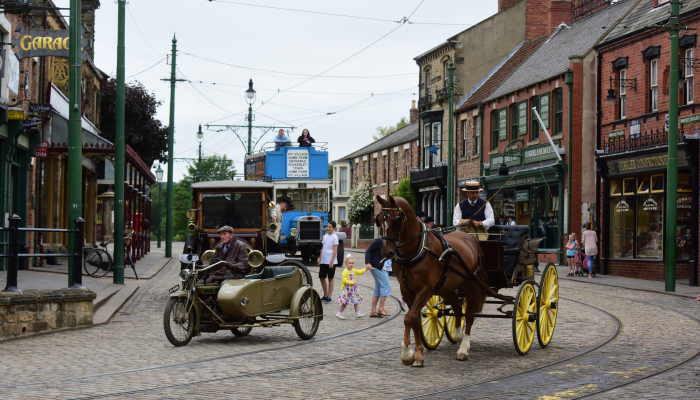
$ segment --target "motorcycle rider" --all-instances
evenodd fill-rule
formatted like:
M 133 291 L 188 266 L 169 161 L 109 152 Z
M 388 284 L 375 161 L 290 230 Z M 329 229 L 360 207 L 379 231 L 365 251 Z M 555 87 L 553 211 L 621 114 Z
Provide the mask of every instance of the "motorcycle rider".
M 221 240 L 219 245 L 215 249 L 215 253 L 211 260 L 211 264 L 221 261 L 226 261 L 220 267 L 212 272 L 206 280 L 207 284 L 228 279 L 240 279 L 244 278 L 246 272 L 248 261 L 248 255 L 244 245 L 237 240 L 232 227 L 228 226 L 222 226 L 217 231 L 220 235 Z

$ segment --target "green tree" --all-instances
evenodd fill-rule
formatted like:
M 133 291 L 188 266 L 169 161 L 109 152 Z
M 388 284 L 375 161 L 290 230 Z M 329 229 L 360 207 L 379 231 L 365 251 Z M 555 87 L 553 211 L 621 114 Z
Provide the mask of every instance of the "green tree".
M 368 173 L 363 179 L 351 192 L 351 196 L 347 204 L 347 213 L 348 219 L 351 224 L 371 224 L 372 213 L 374 202 L 372 195 L 371 185 L 371 178 Z
M 375 141 L 387 136 L 396 131 L 400 129 L 409 125 L 409 121 L 403 116 L 400 121 L 396 125 L 384 127 L 380 126 L 376 128 L 376 132 L 373 136 L 373 140 Z
M 410 184 L 410 178 L 407 176 L 400 180 L 398 184 L 391 193 L 391 197 L 401 197 L 405 199 L 415 211 L 416 205 L 415 194 Z

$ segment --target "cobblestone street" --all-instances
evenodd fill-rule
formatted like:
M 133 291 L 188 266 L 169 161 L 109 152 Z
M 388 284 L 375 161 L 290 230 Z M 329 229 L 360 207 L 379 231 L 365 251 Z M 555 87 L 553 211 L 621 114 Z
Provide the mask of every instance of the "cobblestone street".
M 248 337 L 237 338 L 226 331 L 195 337 L 187 347 L 173 348 L 163 335 L 162 314 L 168 298 L 167 289 L 177 283 L 178 264 L 172 262 L 135 293 L 108 325 L 1 343 L 0 386 L 4 399 L 55 398 L 345 398 L 350 387 L 353 398 L 525 398 L 560 399 L 590 396 L 594 398 L 698 398 L 700 363 L 696 356 L 700 350 L 699 324 L 700 310 L 692 299 L 639 291 L 562 281 L 560 313 L 554 338 L 546 350 L 534 344 L 529 354 L 521 357 L 513 350 L 511 320 L 478 320 L 472 332 L 470 359 L 465 362 L 454 361 L 457 347 L 444 339 L 437 350 L 425 352 L 426 366 L 422 369 L 404 367 L 399 360 L 399 344 L 403 329 L 403 314 L 399 314 L 396 299 L 387 300 L 387 310 L 394 315 L 386 319 L 355 318 L 346 310 L 347 320 L 336 319 L 337 301 L 324 307 L 325 317 L 314 340 L 301 342 L 290 326 L 270 329 L 255 328 Z M 365 299 L 360 310 L 368 314 L 373 281 L 368 273 L 358 277 Z M 392 279 L 394 296 L 399 293 L 397 280 Z

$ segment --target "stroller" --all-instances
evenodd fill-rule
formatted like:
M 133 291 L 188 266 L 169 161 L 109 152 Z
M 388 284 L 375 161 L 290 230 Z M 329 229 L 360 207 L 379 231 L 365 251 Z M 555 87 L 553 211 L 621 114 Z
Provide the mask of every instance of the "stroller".
M 590 272 L 588 270 L 588 266 L 587 257 L 583 249 L 581 249 L 576 253 L 575 260 L 575 270 L 574 275 L 579 277 L 583 277 Z M 595 272 L 591 271 L 591 275 L 595 276 Z

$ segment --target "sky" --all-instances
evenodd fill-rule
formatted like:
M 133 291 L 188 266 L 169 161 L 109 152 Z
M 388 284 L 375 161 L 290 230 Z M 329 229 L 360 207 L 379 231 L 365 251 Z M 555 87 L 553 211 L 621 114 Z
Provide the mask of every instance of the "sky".
M 177 84 L 175 115 L 175 158 L 197 158 L 197 133 L 199 123 L 203 125 L 202 156 L 225 155 L 234 160 L 237 171 L 242 174 L 245 148 L 232 131 L 204 126 L 217 124 L 248 125 L 244 118 L 248 108 L 244 93 L 251 78 L 257 93 L 254 105 L 254 126 L 296 126 L 289 136 L 295 142 L 302 129 L 307 128 L 317 142 L 328 142 L 329 160 L 338 159 L 370 143 L 377 127 L 393 125 L 403 117 L 408 118 L 412 100 L 418 100 L 418 68 L 413 58 L 445 41 L 449 37 L 497 12 L 497 0 L 357 0 L 353 1 L 287 0 L 130 0 L 126 7 L 126 81 L 138 80 L 162 102 L 156 117 L 166 126 L 170 122 L 170 84 L 161 80 L 170 76 L 169 55 L 174 34 L 177 38 L 177 58 L 178 78 L 190 81 Z M 96 14 L 95 64 L 105 73 L 116 75 L 117 2 L 103 0 Z M 175 182 L 185 176 L 188 160 L 176 160 L 173 172 Z M 271 142 L 275 132 L 269 131 L 258 143 Z M 59 7 L 69 7 L 69 0 L 54 0 Z M 259 138 L 263 131 L 253 128 L 253 142 Z M 239 129 L 239 133 L 246 139 L 248 129 Z M 405 16 L 409 22 L 399 23 Z

